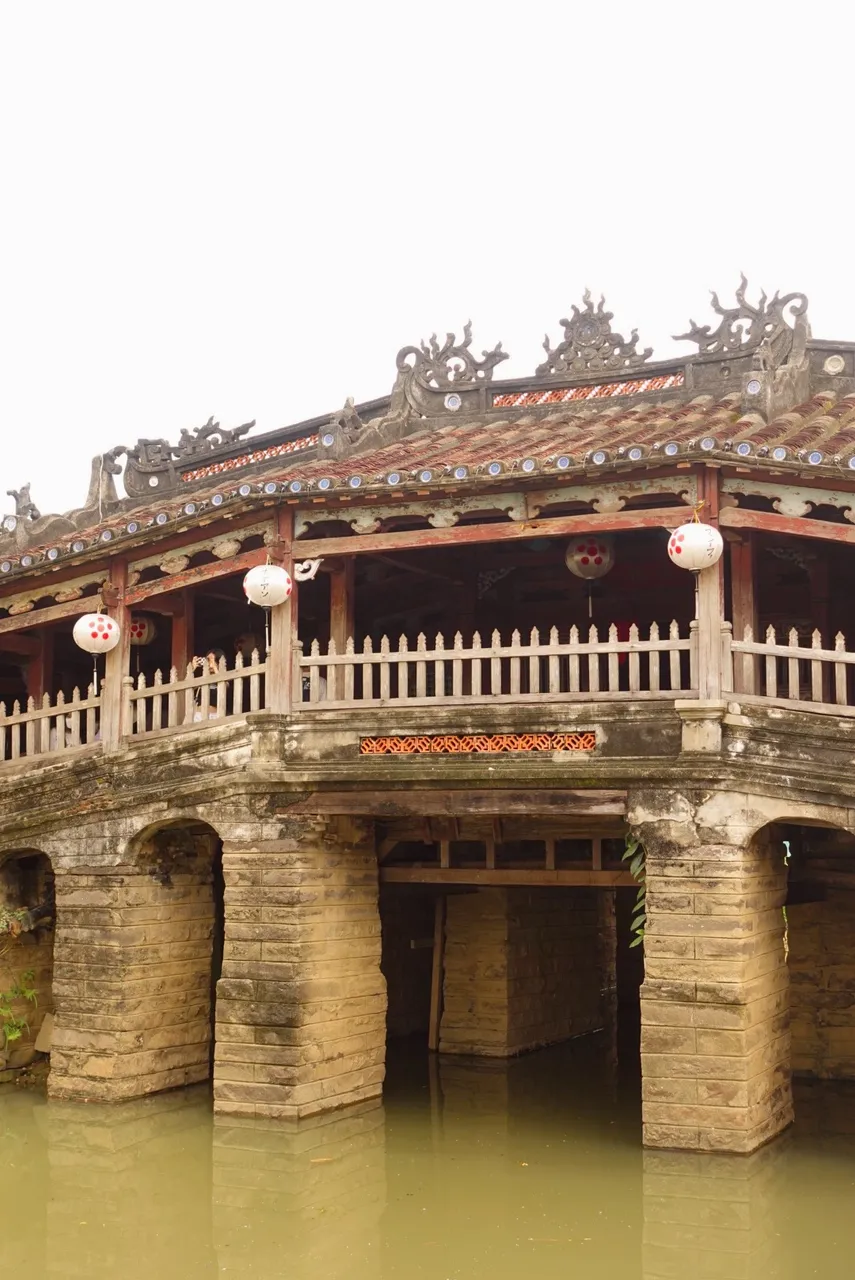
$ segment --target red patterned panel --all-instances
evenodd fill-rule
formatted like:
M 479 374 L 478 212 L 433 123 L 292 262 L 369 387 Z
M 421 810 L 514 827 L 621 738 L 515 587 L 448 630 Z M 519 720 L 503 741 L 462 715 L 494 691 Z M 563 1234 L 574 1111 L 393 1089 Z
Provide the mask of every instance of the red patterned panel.
M 516 734 L 406 735 L 361 738 L 360 755 L 462 754 L 555 751 L 590 751 L 596 747 L 596 736 L 594 730 L 568 733 L 539 732 Z
M 535 405 L 565 403 L 578 400 L 588 400 L 632 395 L 647 392 L 682 387 L 684 383 L 684 374 L 676 373 L 608 383 L 530 391 L 501 393 L 493 396 L 492 407 L 523 407 Z
M 182 473 L 182 481 L 193 481 L 225 473 L 252 464 L 293 453 L 313 446 L 317 443 L 318 435 L 311 435 L 280 444 L 257 450 Z

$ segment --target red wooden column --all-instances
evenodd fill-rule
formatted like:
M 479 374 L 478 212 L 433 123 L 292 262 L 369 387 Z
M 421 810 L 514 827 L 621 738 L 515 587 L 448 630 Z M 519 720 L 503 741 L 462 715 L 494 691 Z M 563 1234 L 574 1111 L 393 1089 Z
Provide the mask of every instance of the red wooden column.
M 126 727 L 123 722 L 123 710 L 125 691 L 124 682 L 130 671 L 130 610 L 125 601 L 128 573 L 126 560 L 118 559 L 111 563 L 109 584 L 104 585 L 103 598 L 113 618 L 117 621 L 120 631 L 120 642 L 106 657 L 104 684 L 101 693 L 101 741 L 106 752 L 120 749 Z
M 194 655 L 195 638 L 194 633 L 194 603 L 191 588 L 184 588 L 179 595 L 180 605 L 172 615 L 171 626 L 171 666 L 175 668 L 180 679 L 184 678 L 188 664 Z
M 295 699 L 299 702 L 299 690 L 295 691 L 295 664 L 293 658 L 298 636 L 298 588 L 295 583 L 290 599 L 270 611 L 270 647 L 267 656 L 266 709 L 288 715 Z M 292 548 L 294 525 L 293 508 L 283 507 L 276 510 L 275 517 L 276 536 L 271 547 L 271 557 L 274 562 L 284 565 L 293 575 Z
M 335 642 L 337 654 L 344 653 L 348 639 L 354 638 L 354 603 L 355 557 L 342 557 L 339 561 L 334 563 L 330 578 L 330 639 Z
M 716 565 L 699 573 L 697 601 L 699 699 L 717 701 L 722 697 L 722 626 L 724 619 L 724 563 L 722 557 Z M 719 473 L 717 469 L 703 468 L 698 475 L 699 498 L 704 504 L 700 514 L 701 519 L 717 528 L 719 523 Z
M 54 664 L 54 634 L 52 629 L 45 627 L 40 630 L 38 639 L 26 666 L 26 679 L 28 696 L 33 698 L 38 706 L 41 703 L 44 693 L 48 691 L 52 696 L 57 692 L 52 688 Z M 70 696 L 70 689 L 62 691 Z
M 758 632 L 758 615 L 756 591 L 756 544 L 752 531 L 745 531 L 743 536 L 729 543 L 731 571 L 731 596 L 734 639 L 742 641 L 746 628 L 750 627 L 755 639 L 759 639 Z M 743 662 L 740 658 L 734 665 L 734 691 L 739 692 L 753 692 L 745 687 Z

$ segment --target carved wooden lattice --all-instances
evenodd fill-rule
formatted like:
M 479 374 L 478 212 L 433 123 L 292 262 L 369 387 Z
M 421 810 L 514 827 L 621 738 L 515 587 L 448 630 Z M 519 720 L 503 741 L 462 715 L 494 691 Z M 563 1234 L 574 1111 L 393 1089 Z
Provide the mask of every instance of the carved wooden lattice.
M 368 737 L 360 739 L 360 755 L 460 754 L 553 751 L 590 751 L 596 747 L 596 736 L 594 730 L 570 733 L 470 734 L 415 735 Z

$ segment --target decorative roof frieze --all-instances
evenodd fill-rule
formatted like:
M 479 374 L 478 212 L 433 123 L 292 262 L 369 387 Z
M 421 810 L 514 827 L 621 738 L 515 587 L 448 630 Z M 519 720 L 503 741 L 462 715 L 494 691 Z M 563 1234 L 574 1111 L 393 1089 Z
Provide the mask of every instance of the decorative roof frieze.
M 590 291 L 586 289 L 583 295 L 583 310 L 572 305 L 572 318 L 560 319 L 564 332 L 564 339 L 553 351 L 548 334 L 544 339 L 543 346 L 548 358 L 536 368 L 536 375 L 566 378 L 570 376 L 586 376 L 593 372 L 639 369 L 652 355 L 652 348 L 647 348 L 642 352 L 637 352 L 638 330 L 632 329 L 629 341 L 610 327 L 614 314 L 606 310 L 603 295 L 595 309 Z
M 697 344 L 701 356 L 721 356 L 756 353 L 756 368 L 773 370 L 780 367 L 793 357 L 802 355 L 810 330 L 806 317 L 808 301 L 804 294 L 794 292 L 782 296 L 777 293 L 770 300 L 762 290 L 757 306 L 750 304 L 746 297 L 748 282 L 743 273 L 736 294 L 737 307 L 723 308 L 715 291 L 711 295 L 713 310 L 722 318 L 715 330 L 709 325 L 700 326 L 690 319 L 690 328 L 686 333 L 674 336 L 674 341 L 689 341 Z M 789 325 L 785 316 L 789 312 L 794 324 Z

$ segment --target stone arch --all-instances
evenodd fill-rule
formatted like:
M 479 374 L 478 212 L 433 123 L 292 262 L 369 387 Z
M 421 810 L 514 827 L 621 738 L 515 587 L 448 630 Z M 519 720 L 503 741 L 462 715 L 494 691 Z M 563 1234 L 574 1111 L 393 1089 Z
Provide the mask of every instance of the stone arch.
M 775 822 L 769 823 L 753 834 L 754 845 L 764 846 L 787 863 L 787 896 L 782 922 L 789 979 L 789 1003 L 792 1071 L 794 1076 L 824 1079 L 855 1079 L 855 835 L 849 825 L 833 820 L 830 811 L 825 822 L 802 813 L 800 805 Z
M 12 1011 L 14 1022 L 10 1019 L 0 1033 L 0 1069 L 17 1070 L 45 1060 L 40 1054 L 49 1052 L 53 1015 L 54 933 L 56 906 L 54 869 L 50 856 L 38 847 L 22 847 L 0 851 L 0 991 L 11 999 L 0 1001 Z M 24 991 L 33 994 L 26 996 L 14 993 Z
M 215 1032 L 216 988 L 222 969 L 224 934 L 224 892 L 222 866 L 222 837 L 210 822 L 191 814 L 163 818 L 146 826 L 129 839 L 125 858 L 140 875 L 139 895 L 147 901 L 139 920 L 145 926 L 150 961 L 157 972 L 155 1000 L 157 1007 L 149 1043 L 162 1057 L 161 1069 L 171 1073 L 165 1087 L 207 1079 L 212 1075 Z

